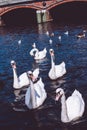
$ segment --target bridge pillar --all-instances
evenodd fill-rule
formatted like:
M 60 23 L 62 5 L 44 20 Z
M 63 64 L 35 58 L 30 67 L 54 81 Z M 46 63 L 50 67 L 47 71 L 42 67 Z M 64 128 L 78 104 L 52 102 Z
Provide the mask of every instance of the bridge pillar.
M 0 26 L 4 26 L 5 25 L 3 20 L 0 16 Z
M 53 20 L 50 15 L 49 11 L 47 10 L 38 10 L 36 11 L 37 19 L 37 23 L 41 23 L 51 21 Z

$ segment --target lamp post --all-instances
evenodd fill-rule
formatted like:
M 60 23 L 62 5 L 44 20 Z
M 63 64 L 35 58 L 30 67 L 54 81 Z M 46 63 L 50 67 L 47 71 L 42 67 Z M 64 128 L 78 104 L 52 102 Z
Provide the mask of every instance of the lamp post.
M 43 0 L 42 4 L 45 8 L 46 5 L 46 2 L 44 1 Z

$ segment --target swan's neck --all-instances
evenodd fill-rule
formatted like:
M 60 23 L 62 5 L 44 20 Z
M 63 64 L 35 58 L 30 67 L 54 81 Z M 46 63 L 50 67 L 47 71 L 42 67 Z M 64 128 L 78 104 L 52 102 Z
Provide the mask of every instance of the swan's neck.
M 13 68 L 13 87 L 17 89 L 19 88 L 19 83 L 17 74 L 16 69 L 17 68 Z
M 30 89 L 31 93 L 30 91 L 31 95 L 31 100 L 32 108 L 35 108 L 36 106 L 36 102 L 35 91 L 33 82 L 30 80 Z
M 54 56 L 51 56 L 51 66 L 54 70 L 55 67 Z
M 39 51 L 36 47 L 34 48 L 30 51 L 30 54 L 33 56 L 37 55 L 35 54 L 39 52 Z
M 36 48 L 35 47 L 33 52 L 34 56 L 39 53 L 39 50 Z
M 65 94 L 63 94 L 61 98 L 61 121 L 67 123 L 65 122 L 69 122 L 69 119 L 67 113 L 67 107 L 66 103 Z

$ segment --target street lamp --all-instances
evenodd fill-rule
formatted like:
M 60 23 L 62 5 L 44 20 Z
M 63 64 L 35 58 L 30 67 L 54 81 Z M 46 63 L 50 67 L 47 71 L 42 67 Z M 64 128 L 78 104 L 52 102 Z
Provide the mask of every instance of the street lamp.
M 42 4 L 45 8 L 46 5 L 46 2 L 44 0 Z

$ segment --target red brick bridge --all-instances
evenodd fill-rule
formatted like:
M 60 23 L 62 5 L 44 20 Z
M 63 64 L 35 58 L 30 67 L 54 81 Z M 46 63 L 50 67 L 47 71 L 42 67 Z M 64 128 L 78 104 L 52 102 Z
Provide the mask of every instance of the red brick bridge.
M 36 14 L 36 18 L 38 23 L 50 21 L 52 20 L 52 18 L 50 14 L 50 10 L 54 9 L 56 7 L 66 3 L 76 2 L 80 2 L 87 3 L 87 0 L 47 0 L 49 1 L 45 1 L 37 2 L 38 1 L 34 2 L 33 1 L 31 2 L 26 2 L 28 3 L 24 2 L 26 3 L 14 4 L 8 5 L 0 6 L 0 21 L 1 19 L 0 23 L 2 26 L 3 22 L 3 19 L 2 19 L 4 15 L 15 10 L 20 9 L 31 9 L 35 10 Z

